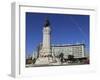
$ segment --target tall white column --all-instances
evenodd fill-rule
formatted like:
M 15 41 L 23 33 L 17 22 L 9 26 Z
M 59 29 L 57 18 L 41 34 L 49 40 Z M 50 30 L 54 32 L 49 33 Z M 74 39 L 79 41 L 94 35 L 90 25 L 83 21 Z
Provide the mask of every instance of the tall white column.
M 43 47 L 44 52 L 47 52 L 44 54 L 49 54 L 50 52 L 50 27 L 44 27 L 43 30 L 43 44 L 42 49 Z
M 49 20 L 47 19 L 44 25 L 43 30 L 43 39 L 42 46 L 39 51 L 39 56 L 35 63 L 37 65 L 57 65 L 61 64 L 61 63 L 57 57 L 56 59 L 55 55 L 54 57 L 51 51 L 51 41 L 50 43 L 51 39 L 51 32 Z
M 51 48 L 50 43 L 50 34 L 51 36 L 50 24 L 48 20 L 46 20 L 46 22 L 43 28 L 43 38 L 42 47 L 40 51 L 39 52 L 39 58 L 37 59 L 35 64 L 38 65 L 51 64 L 52 61 L 53 63 L 51 51 L 50 46 Z
M 51 55 L 50 44 L 50 37 L 51 33 L 50 24 L 48 20 L 46 20 L 46 22 L 43 28 L 43 36 L 42 49 L 40 51 L 40 56 L 47 56 Z

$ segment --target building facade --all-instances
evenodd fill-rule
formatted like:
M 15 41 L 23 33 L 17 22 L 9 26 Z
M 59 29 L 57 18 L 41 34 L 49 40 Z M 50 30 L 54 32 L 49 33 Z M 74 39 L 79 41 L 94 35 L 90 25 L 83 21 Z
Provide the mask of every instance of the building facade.
M 83 44 L 76 44 L 72 45 L 74 44 L 71 44 L 67 45 L 69 44 L 65 45 L 67 44 L 64 44 L 60 45 L 52 45 L 51 47 L 51 51 L 53 56 L 58 56 L 62 53 L 63 53 L 65 58 L 68 58 L 68 55 L 73 55 L 75 59 L 76 58 L 80 58 L 85 57 L 85 45 Z

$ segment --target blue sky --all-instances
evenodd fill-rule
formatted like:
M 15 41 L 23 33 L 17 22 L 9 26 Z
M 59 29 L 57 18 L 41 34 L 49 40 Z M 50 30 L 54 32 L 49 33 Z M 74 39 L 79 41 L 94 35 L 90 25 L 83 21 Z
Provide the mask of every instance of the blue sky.
M 50 21 L 51 33 L 51 43 L 54 44 L 68 44 L 72 43 L 70 44 L 80 43 L 84 42 L 85 43 L 87 52 L 89 52 L 89 15 L 82 15 L 66 14 L 58 14 L 42 13 L 36 13 L 26 12 L 26 55 L 29 55 L 33 54 L 34 51 L 36 51 L 37 47 L 42 41 L 42 32 L 44 25 L 46 17 L 48 17 L 49 21 Z

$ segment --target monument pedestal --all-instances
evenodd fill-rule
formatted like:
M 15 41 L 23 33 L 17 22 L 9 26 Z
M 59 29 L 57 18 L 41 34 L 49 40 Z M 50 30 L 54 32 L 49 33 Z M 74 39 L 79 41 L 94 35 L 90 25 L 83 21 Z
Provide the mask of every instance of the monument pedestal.
M 40 57 L 36 60 L 35 65 L 60 65 L 62 63 L 58 60 L 60 59 L 55 58 L 55 59 L 54 61 L 52 57 L 47 58 L 49 57 Z
M 38 65 L 48 65 L 52 63 L 53 62 L 52 57 L 40 57 L 36 60 L 35 64 Z

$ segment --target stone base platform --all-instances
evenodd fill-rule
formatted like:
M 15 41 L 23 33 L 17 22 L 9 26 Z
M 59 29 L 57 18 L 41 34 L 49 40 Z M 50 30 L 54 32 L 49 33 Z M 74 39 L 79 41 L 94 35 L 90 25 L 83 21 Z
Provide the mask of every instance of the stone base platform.
M 53 59 L 52 57 L 40 57 L 36 60 L 35 65 L 60 65 L 61 63 L 57 58 Z

